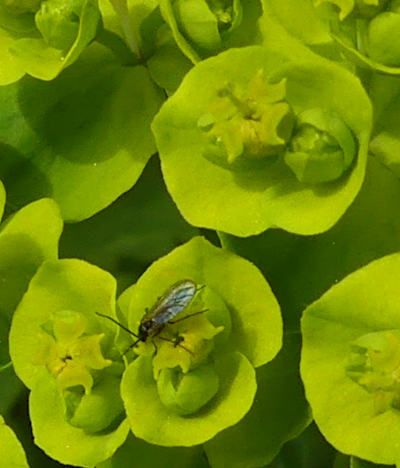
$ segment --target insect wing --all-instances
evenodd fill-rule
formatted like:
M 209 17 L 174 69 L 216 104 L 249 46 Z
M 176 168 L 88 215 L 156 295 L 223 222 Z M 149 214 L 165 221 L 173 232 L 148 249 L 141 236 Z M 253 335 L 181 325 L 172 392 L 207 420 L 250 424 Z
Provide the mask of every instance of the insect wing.
M 190 280 L 183 280 L 171 286 L 165 294 L 161 297 L 147 314 L 143 317 L 142 322 L 151 319 L 159 325 L 167 323 L 188 306 L 192 300 L 196 292 L 197 288 L 196 284 Z

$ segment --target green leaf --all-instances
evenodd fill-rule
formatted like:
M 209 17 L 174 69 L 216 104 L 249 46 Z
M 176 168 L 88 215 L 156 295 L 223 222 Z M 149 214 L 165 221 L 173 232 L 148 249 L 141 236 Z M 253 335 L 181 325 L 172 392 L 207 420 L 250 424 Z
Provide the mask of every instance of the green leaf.
M 60 243 L 60 256 L 66 258 L 80 258 L 96 265 L 112 273 L 117 280 L 118 292 L 122 291 L 136 280 L 151 263 L 178 245 L 184 243 L 198 233 L 198 230 L 185 223 L 167 192 L 163 182 L 158 159 L 151 158 L 137 184 L 127 193 L 123 195 L 115 202 L 111 206 L 85 221 L 66 225 Z
M 58 258 L 58 243 L 62 230 L 63 225 L 57 205 L 51 199 L 41 199 L 26 206 L 7 219 L 0 232 L 0 357 L 0 363 L 8 362 L 8 334 L 12 315 L 28 286 L 30 280 L 43 261 Z
M 346 41 L 339 37 L 333 35 L 333 38 L 339 50 L 345 54 L 356 66 L 380 73 L 396 76 L 400 75 L 400 66 L 391 66 L 380 63 L 365 55 L 348 44 Z M 394 54 L 397 52 L 395 51 L 389 53 Z M 390 41 L 390 38 L 386 40 Z
M 187 448 L 163 447 L 150 444 L 136 438 L 130 433 L 126 441 L 117 451 L 112 458 L 98 465 L 98 468 L 131 468 L 133 460 L 135 465 L 139 466 L 155 468 L 164 468 L 170 466 L 176 468 L 210 468 L 200 447 Z
M 40 7 L 40 0 L 2 0 L 2 8 L 3 6 L 12 13 L 17 15 L 31 12 L 33 13 L 37 11 Z
M 17 375 L 29 389 L 33 387 L 37 378 L 43 371 L 43 359 L 52 358 L 46 351 L 47 342 L 51 337 L 46 330 L 49 323 L 53 323 L 57 313 L 68 310 L 72 311 L 76 314 L 81 314 L 85 321 L 85 334 L 90 335 L 105 333 L 101 341 L 101 346 L 104 354 L 108 354 L 113 343 L 114 333 L 109 323 L 96 316 L 95 311 L 115 318 L 115 296 L 116 286 L 114 278 L 106 272 L 81 260 L 64 260 L 48 261 L 43 264 L 32 279 L 28 289 L 14 315 L 10 335 L 10 352 Z M 54 367 L 59 361 L 59 357 L 55 356 Z M 54 349 L 54 339 L 49 350 Z M 48 369 L 51 370 L 51 362 Z
M 198 54 L 188 42 L 180 30 L 177 20 L 174 13 L 173 5 L 171 0 L 160 0 L 160 9 L 163 17 L 170 27 L 172 31 L 175 40 L 178 46 L 186 56 L 189 59 L 195 64 L 201 60 Z
M 65 407 L 64 400 L 55 381 L 45 370 L 38 378 L 30 393 L 30 415 L 35 442 L 49 456 L 64 464 L 85 467 L 92 467 L 112 456 L 118 447 L 123 444 L 129 431 L 129 426 L 125 420 L 112 430 L 96 433 L 89 433 L 81 429 L 71 426 L 65 419 Z
M 285 0 L 278 2 L 270 0 L 263 0 L 266 11 L 276 19 L 292 34 L 307 44 L 311 45 L 316 52 L 328 56 L 333 55 L 335 60 L 343 61 L 343 56 L 356 66 L 386 74 L 396 75 L 400 73 L 400 59 L 398 51 L 399 36 L 398 31 L 399 17 L 395 2 L 383 0 L 376 1 L 332 0 L 301 0 L 301 6 L 298 0 Z
M 319 15 L 313 4 L 312 0 L 296 0 L 295 3 L 291 0 L 281 0 L 277 2 L 273 0 L 263 0 L 265 14 L 281 23 L 287 30 L 292 35 L 298 38 L 303 42 L 310 45 L 321 44 L 325 44 L 332 41 L 330 34 L 328 21 L 323 17 Z
M 119 19 L 115 10 L 109 0 L 99 0 L 99 9 L 102 17 L 102 21 L 105 29 L 113 32 L 117 34 L 122 38 L 123 37 L 123 33 Z
M 215 360 L 215 368 L 220 380 L 220 388 L 215 398 L 197 414 L 189 418 L 181 416 L 171 411 L 162 404 L 159 398 L 152 371 L 151 358 L 141 356 L 131 363 L 124 374 L 121 386 L 121 391 L 132 432 L 138 437 L 155 444 L 165 446 L 190 446 L 199 444 L 211 438 L 218 432 L 227 427 L 236 424 L 250 408 L 256 391 L 256 386 L 254 370 L 248 360 L 238 352 L 224 355 Z
M 343 217 L 331 230 L 319 236 L 307 237 L 287 233 L 281 230 L 271 230 L 259 236 L 246 239 L 239 239 L 231 236 L 221 235 L 223 245 L 255 263 L 267 278 L 282 308 L 285 326 L 291 330 L 299 330 L 299 319 L 304 307 L 317 299 L 334 284 L 355 270 L 380 257 L 400 250 L 400 220 L 398 213 L 400 202 L 400 184 L 398 178 L 372 156 L 368 162 L 365 182 L 356 200 Z
M 149 125 L 162 100 L 161 93 L 152 82 L 147 71 L 143 66 L 125 67 L 113 61 L 102 46 L 93 45 L 75 65 L 67 69 L 56 81 L 45 83 L 27 77 L 16 84 L 0 88 L 0 146 L 2 153 L 0 165 L 0 174 L 8 192 L 8 200 L 15 205 L 20 206 L 39 196 L 50 195 L 58 202 L 64 219 L 71 221 L 85 219 L 108 205 L 135 183 L 155 148 Z
M 174 43 L 166 43 L 156 49 L 154 53 L 147 62 L 147 66 L 152 78 L 161 88 L 165 89 L 168 95 L 173 94 L 179 86 L 183 78 L 192 66 L 192 64 L 179 49 Z
M 400 275 L 400 254 L 394 254 L 373 262 L 344 279 L 304 311 L 302 322 L 303 345 L 301 363 L 301 373 L 305 386 L 307 398 L 311 405 L 315 421 L 328 441 L 342 453 L 349 453 L 373 462 L 388 464 L 399 463 L 400 457 L 398 446 L 400 414 L 396 402 L 397 394 L 394 370 L 399 364 L 392 359 L 400 348 L 396 330 L 400 328 L 399 313 L 398 282 Z M 373 384 L 375 368 L 379 378 L 378 387 Z M 365 357 L 370 363 L 365 371 L 362 362 Z M 362 375 L 361 379 L 353 374 L 357 369 Z M 380 342 L 385 348 L 379 353 L 378 347 Z M 379 383 L 388 378 L 388 385 Z M 381 341 L 376 342 L 375 337 Z
M 19 80 L 24 74 L 24 70 L 20 65 L 17 60 L 10 51 L 8 47 L 13 44 L 14 40 L 13 36 L 8 32 L 0 28 L 0 54 L 1 58 L 0 73 L 0 86 L 7 85 L 15 82 Z
M 360 459 L 355 457 L 351 457 L 351 459 L 350 468 L 389 468 L 388 465 L 384 465 L 380 464 L 379 465 Z
M 163 174 L 169 191 L 185 219 L 193 225 L 215 229 L 240 236 L 247 236 L 259 233 L 271 227 L 278 227 L 303 235 L 323 232 L 335 224 L 355 198 L 364 178 L 368 142 L 371 129 L 371 105 L 358 80 L 346 70 L 311 53 L 293 40 L 284 49 L 282 43 L 286 36 L 272 35 L 266 47 L 254 47 L 230 50 L 200 63 L 190 71 L 177 91 L 163 106 L 155 118 L 152 126 L 161 158 Z M 216 153 L 222 154 L 223 149 L 202 126 L 202 119 L 211 113 L 218 118 L 221 107 L 226 116 L 226 124 L 229 131 L 238 113 L 238 97 L 250 93 L 249 86 L 262 71 L 269 85 L 287 78 L 285 103 L 289 104 L 296 116 L 306 109 L 317 107 L 334 111 L 350 130 L 358 146 L 356 161 L 351 170 L 338 180 L 316 186 L 299 182 L 277 153 L 273 158 L 261 151 L 258 158 L 247 158 L 249 167 L 227 170 L 226 165 L 211 161 L 207 155 L 210 145 L 214 145 Z M 259 100 L 260 113 L 273 111 Z M 246 143 L 245 137 L 239 134 L 242 144 Z M 253 120 L 247 119 L 246 124 L 251 126 Z M 255 145 L 265 143 L 255 139 Z M 256 102 L 259 96 L 255 89 Z M 231 91 L 231 98 L 226 97 Z
M 205 444 L 205 449 L 208 458 L 213 468 L 246 468 L 257 467 L 269 463 L 277 454 L 285 442 L 296 437 L 309 424 L 311 417 L 305 398 L 298 368 L 299 364 L 300 335 L 287 335 L 284 346 L 276 358 L 270 363 L 257 369 L 257 392 L 253 406 L 247 415 L 235 426 L 227 429 Z
M 353 10 L 355 7 L 355 0 L 313 0 L 313 2 L 316 7 L 321 5 L 322 4 L 330 4 L 336 6 L 335 11 L 337 11 L 338 16 L 340 20 L 344 20 Z M 361 0 L 360 4 L 363 1 Z
M 29 468 L 29 467 L 23 448 L 12 430 L 6 425 L 2 416 L 0 416 L 0 468 L 7 468 L 11 467 L 16 468 Z
M 63 12 L 67 2 L 63 0 L 47 0 L 42 3 L 41 9 L 36 15 L 36 23 L 44 34 L 44 38 L 26 37 L 16 40 L 10 46 L 10 50 L 19 67 L 32 76 L 44 80 L 52 80 L 65 68 L 73 63 L 95 37 L 100 19 L 100 15 L 96 0 L 83 0 L 76 2 L 78 8 L 72 14 L 79 18 L 79 23 L 75 26 Z M 66 28 L 69 29 L 67 43 L 61 38 L 65 36 Z M 61 20 L 59 24 L 53 21 L 61 12 Z

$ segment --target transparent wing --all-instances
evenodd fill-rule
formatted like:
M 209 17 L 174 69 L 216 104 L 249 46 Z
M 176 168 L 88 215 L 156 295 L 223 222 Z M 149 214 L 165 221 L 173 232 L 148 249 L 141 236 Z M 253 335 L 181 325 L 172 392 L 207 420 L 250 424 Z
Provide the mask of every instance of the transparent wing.
M 142 321 L 152 320 L 158 324 L 162 324 L 166 323 L 177 315 L 189 305 L 196 293 L 197 287 L 193 281 L 189 280 L 182 280 L 171 286 L 162 297 L 160 297 L 156 303 L 143 318 Z

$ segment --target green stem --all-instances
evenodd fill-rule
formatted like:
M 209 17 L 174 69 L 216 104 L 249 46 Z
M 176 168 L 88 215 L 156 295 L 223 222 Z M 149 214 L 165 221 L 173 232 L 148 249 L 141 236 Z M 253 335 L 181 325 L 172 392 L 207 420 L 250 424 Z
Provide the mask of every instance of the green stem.
M 132 24 L 128 9 L 127 0 L 109 0 L 120 19 L 122 27 L 128 47 L 135 55 L 139 60 L 141 57 L 139 46 L 140 40 L 137 32 Z
M 136 55 L 134 55 L 130 49 L 120 36 L 115 33 L 105 29 L 102 29 L 100 33 L 96 36 L 96 41 L 103 45 L 112 51 L 119 59 L 123 65 L 135 65 L 138 63 L 138 59 Z
M 1 366 L 0 367 L 0 372 L 1 372 L 11 367 L 12 366 L 12 362 L 11 361 L 9 362 L 8 363 Z
M 367 40 L 368 34 L 368 21 L 364 19 L 357 19 L 356 22 L 356 34 L 357 48 L 359 52 L 365 55 L 368 55 L 368 38 Z

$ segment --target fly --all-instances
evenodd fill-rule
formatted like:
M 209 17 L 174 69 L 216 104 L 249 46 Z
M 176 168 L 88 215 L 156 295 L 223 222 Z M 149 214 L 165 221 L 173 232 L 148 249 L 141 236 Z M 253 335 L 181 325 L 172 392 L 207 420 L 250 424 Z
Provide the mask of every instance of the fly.
M 206 310 L 202 310 L 178 319 L 173 320 L 177 315 L 185 310 L 192 301 L 197 292 L 205 286 L 198 287 L 192 280 L 185 279 L 173 284 L 157 301 L 150 310 L 147 311 L 140 323 L 137 335 L 133 332 L 109 316 L 96 312 L 97 315 L 107 318 L 135 337 L 136 341 L 129 347 L 127 351 L 141 341 L 145 343 L 149 337 L 157 337 L 162 340 L 171 342 L 175 346 L 179 346 L 192 354 L 192 352 L 181 344 L 183 338 L 179 337 L 174 340 L 160 336 L 159 335 L 167 324 L 173 324 L 202 313 L 206 312 Z

